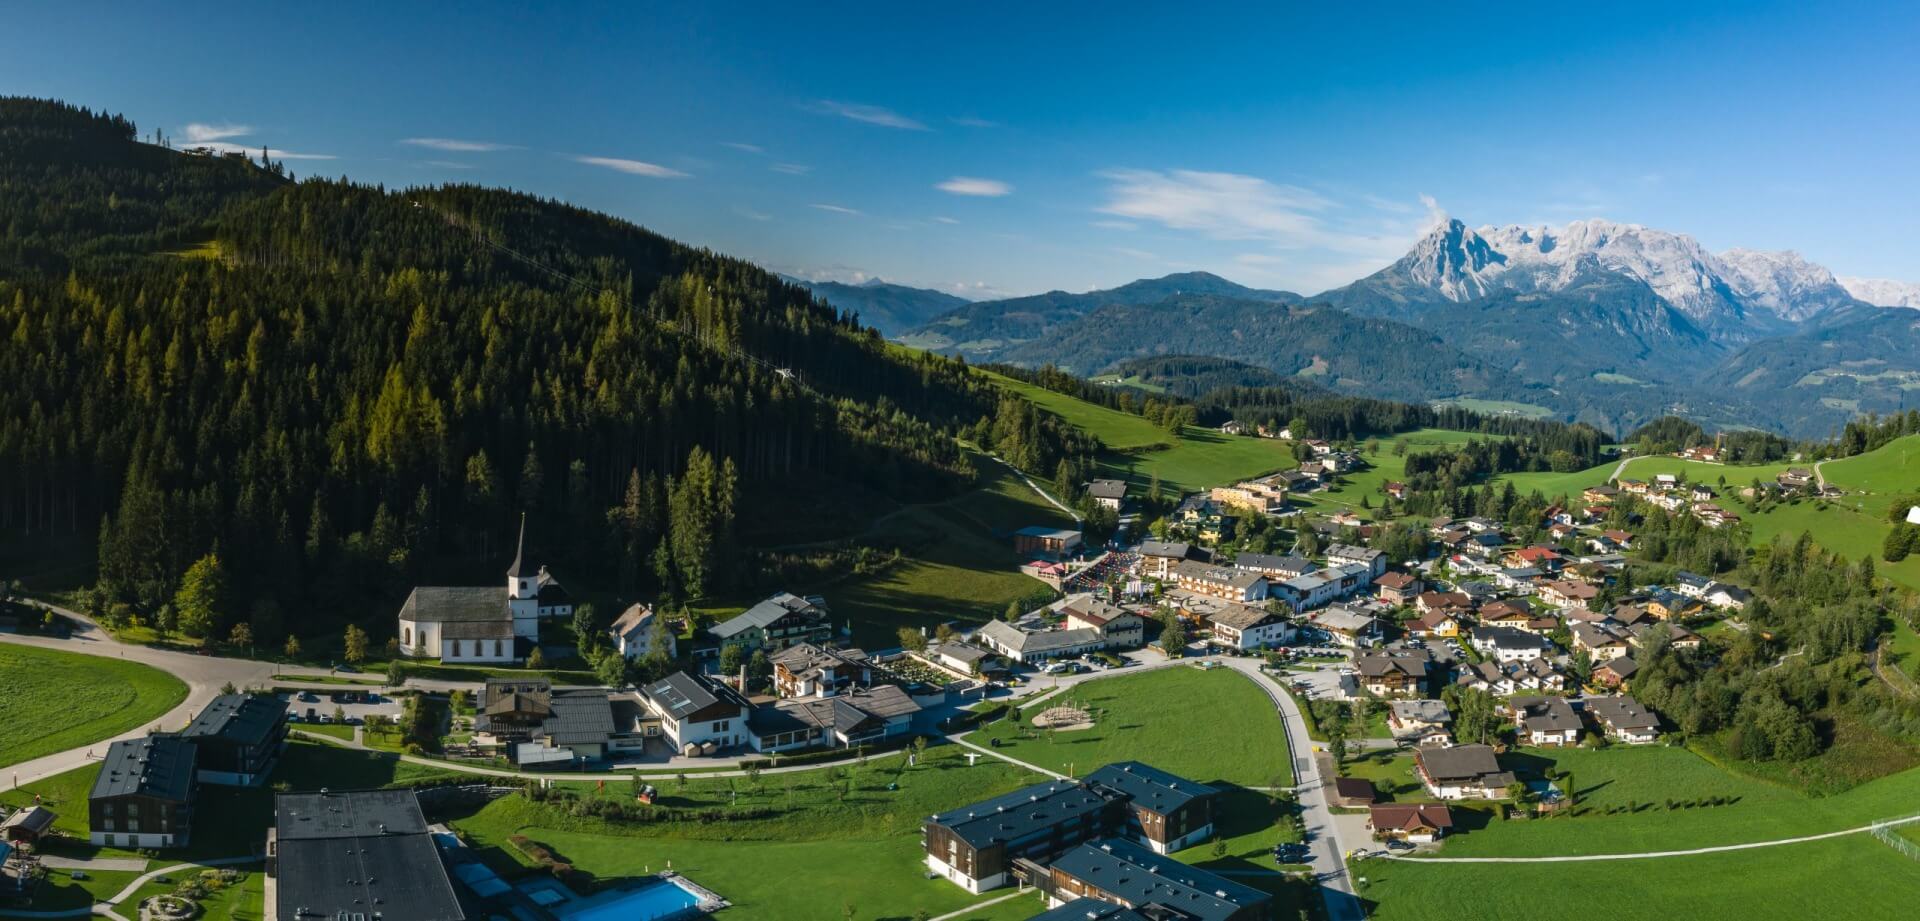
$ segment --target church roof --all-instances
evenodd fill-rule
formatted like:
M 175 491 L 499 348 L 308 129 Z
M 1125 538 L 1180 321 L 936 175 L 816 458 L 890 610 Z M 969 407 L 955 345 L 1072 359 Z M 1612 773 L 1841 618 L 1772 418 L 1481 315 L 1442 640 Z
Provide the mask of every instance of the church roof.
M 512 622 L 505 586 L 476 587 L 421 586 L 414 589 L 404 604 L 399 616 L 402 621 L 439 623 Z

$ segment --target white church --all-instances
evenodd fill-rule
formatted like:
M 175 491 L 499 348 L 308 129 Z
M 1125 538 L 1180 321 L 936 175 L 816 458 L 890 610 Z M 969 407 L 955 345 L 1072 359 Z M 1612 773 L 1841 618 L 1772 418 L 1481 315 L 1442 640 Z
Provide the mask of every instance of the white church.
M 542 566 L 531 576 L 523 572 L 525 521 L 523 515 L 516 555 L 506 574 L 505 586 L 481 587 L 420 586 L 412 591 L 398 615 L 398 636 L 403 657 L 437 658 L 446 663 L 513 663 L 523 661 L 538 642 L 540 621 L 546 617 L 570 617 L 574 608 L 564 588 Z

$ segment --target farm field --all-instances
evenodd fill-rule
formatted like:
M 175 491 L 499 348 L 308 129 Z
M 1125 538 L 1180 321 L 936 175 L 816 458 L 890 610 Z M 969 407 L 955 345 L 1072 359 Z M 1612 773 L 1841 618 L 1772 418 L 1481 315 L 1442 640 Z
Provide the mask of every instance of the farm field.
M 187 697 L 186 684 L 155 668 L 127 661 L 11 644 L 0 645 L 0 727 L 0 767 L 101 741 L 137 728 L 172 709 Z
M 1371 439 L 1362 445 L 1360 454 L 1370 465 L 1368 469 L 1344 475 L 1346 482 L 1336 488 L 1302 495 L 1298 503 L 1324 512 L 1337 507 L 1357 509 L 1363 496 L 1371 506 L 1378 506 L 1383 496 L 1381 489 L 1385 482 L 1404 479 L 1404 457 L 1397 453 L 1396 445 L 1404 445 L 1407 452 L 1417 452 L 1426 448 L 1445 445 L 1460 445 L 1476 439 L 1489 439 L 1501 437 L 1454 430 L 1428 428 Z M 1370 452 L 1365 449 L 1366 444 L 1375 444 L 1376 450 Z
M 1615 461 L 1571 473 L 1533 472 L 1505 474 L 1498 477 L 1498 482 L 1511 482 L 1522 496 L 1537 492 L 1549 499 L 1561 496 L 1576 497 L 1587 488 L 1605 483 L 1619 462 Z
M 1905 436 L 1868 453 L 1824 463 L 1821 471 L 1828 481 L 1858 495 L 1848 495 L 1848 503 L 1858 501 L 1862 510 L 1876 518 L 1884 520 L 1896 496 L 1920 491 L 1920 436 Z
M 1546 418 L 1554 415 L 1554 411 L 1548 407 L 1521 402 L 1472 398 L 1462 398 L 1437 401 L 1432 405 L 1438 407 L 1455 407 L 1488 415 L 1505 415 L 1530 419 Z
M 1590 898 L 1542 899 L 1539 894 L 1563 890 L 1574 880 L 1582 892 L 1603 893 L 1608 918 L 1658 920 L 1681 918 L 1744 921 L 1793 921 L 1813 917 L 1888 918 L 1909 916 L 1920 895 L 1920 875 L 1912 861 L 1865 833 L 1801 844 L 1682 857 L 1572 863 L 1458 864 L 1416 860 L 1370 860 L 1353 863 L 1354 876 L 1367 878 L 1360 890 L 1373 918 L 1391 921 L 1448 917 L 1550 921 L 1590 918 L 1596 909 Z M 1454 841 L 1443 852 L 1452 856 Z
M 690 779 L 685 789 L 662 784 L 666 806 L 772 809 L 771 817 L 668 825 L 619 824 L 574 816 L 515 794 L 453 823 L 489 861 L 523 862 L 506 839 L 518 833 L 538 842 L 579 868 L 608 880 L 672 868 L 733 902 L 726 915 L 735 919 L 834 918 L 906 918 L 921 909 L 939 915 L 1000 897 L 1004 892 L 975 897 L 945 880 L 926 880 L 918 832 L 926 816 L 1044 779 L 1014 766 L 985 759 L 970 768 L 955 746 L 931 750 L 919 766 L 907 769 L 903 758 L 842 772 L 829 769 L 763 777 L 757 794 L 744 778 L 731 781 L 741 791 L 738 807 L 728 807 L 727 781 Z M 1011 910 L 1004 904 L 960 917 L 991 921 L 1031 916 L 1030 905 Z
M 996 385 L 1015 393 L 1073 425 L 1099 437 L 1110 449 L 1122 451 L 1172 443 L 1175 437 L 1166 430 L 1149 422 L 1143 417 L 1100 406 L 1031 384 L 988 371 L 979 371 Z
M 1000 751 L 1014 758 L 1074 776 L 1083 776 L 1105 763 L 1138 759 L 1201 783 L 1224 782 L 1247 786 L 1280 786 L 1292 784 L 1288 746 L 1274 705 L 1251 680 L 1229 669 L 1202 670 L 1181 665 L 1083 683 L 1039 706 L 1071 703 L 1094 711 L 1097 723 L 1092 728 L 1051 734 L 1002 720 L 968 737 L 974 744 L 987 745 L 998 739 Z M 1207 731 L 1197 732 L 1196 720 L 1203 720 Z

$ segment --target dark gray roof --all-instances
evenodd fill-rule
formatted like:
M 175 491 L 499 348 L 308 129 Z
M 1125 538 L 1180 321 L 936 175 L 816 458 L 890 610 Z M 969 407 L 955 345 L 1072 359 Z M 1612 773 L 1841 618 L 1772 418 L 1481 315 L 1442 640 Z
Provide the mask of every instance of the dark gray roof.
M 1276 555 L 1253 553 L 1240 553 L 1234 560 L 1234 566 L 1241 569 L 1302 574 L 1313 571 L 1318 568 L 1317 564 L 1303 557 L 1292 555 Z
M 606 692 L 597 690 L 555 692 L 550 699 L 551 715 L 542 723 L 542 731 L 556 746 L 604 744 L 616 730 L 610 699 Z
M 422 586 L 414 589 L 404 604 L 399 616 L 401 620 L 439 623 L 501 621 L 512 624 L 505 586 L 476 587 Z
M 192 742 L 177 735 L 165 734 L 115 742 L 110 745 L 90 793 L 90 800 L 129 795 L 142 795 L 175 802 L 187 802 L 191 794 L 198 748 Z
M 460 640 L 493 639 L 507 639 L 515 636 L 513 623 L 503 609 L 501 619 L 493 621 L 462 621 L 445 623 L 441 629 L 441 638 Z
M 1196 558 L 1194 554 L 1195 548 L 1191 544 L 1183 542 L 1170 542 L 1154 540 L 1150 540 L 1141 542 L 1138 551 L 1142 557 L 1190 559 Z
M 1129 904 L 1140 906 L 1162 905 L 1175 910 L 1190 921 L 1224 921 L 1252 907 L 1266 905 L 1273 898 L 1266 893 L 1152 851 L 1124 839 L 1106 839 L 1069 850 L 1053 862 L 1052 868 Z
M 1583 724 L 1569 702 L 1565 698 L 1554 696 L 1541 697 L 1529 696 L 1516 696 L 1510 700 L 1511 706 L 1521 714 L 1520 725 L 1528 731 L 1558 732 L 1581 729 Z
M 509 578 L 518 578 L 522 569 L 524 553 L 524 543 L 526 524 L 526 517 L 524 512 L 520 523 L 519 535 L 517 540 L 515 556 L 506 573 Z
M 749 715 L 749 726 L 759 735 L 813 728 L 827 728 L 850 736 L 868 725 L 919 712 L 921 708 L 905 691 L 895 685 L 879 685 L 828 698 L 811 697 L 782 699 L 770 705 L 755 707 Z
M 1132 804 L 1160 814 L 1169 814 L 1186 806 L 1195 800 L 1213 796 L 1218 792 L 1215 788 L 1189 780 L 1137 761 L 1125 761 L 1106 765 L 1088 774 L 1085 780 L 1112 788 L 1128 796 Z
M 787 592 L 781 592 L 761 602 L 741 614 L 709 629 L 711 635 L 723 639 L 733 636 L 753 627 L 765 628 L 790 614 L 799 613 L 811 616 L 824 616 L 824 610 L 814 603 Z
M 213 738 L 243 746 L 257 745 L 272 737 L 287 714 L 284 703 L 274 697 L 262 695 L 230 694 L 217 697 L 202 710 L 180 735 L 191 739 Z
M 1092 481 L 1087 490 L 1088 495 L 1097 499 L 1121 499 L 1126 495 L 1127 485 L 1124 481 L 1111 479 L 1100 479 Z
M 644 687 L 642 693 L 660 707 L 676 717 L 682 717 L 724 703 L 746 710 L 747 702 L 736 691 L 705 676 L 696 676 L 683 671 L 677 671 Z
M 1430 748 L 1417 751 L 1416 757 L 1424 767 L 1428 776 L 1438 781 L 1457 780 L 1475 780 L 1498 775 L 1502 773 L 1493 749 L 1488 745 L 1471 744 L 1445 748 Z
M 930 817 L 930 823 L 948 828 L 955 835 L 975 848 L 1023 837 L 1036 831 L 1072 822 L 1083 816 L 1109 807 L 1115 800 L 1108 792 L 1075 781 L 1058 780 L 1045 782 Z
M 1586 707 L 1599 720 L 1613 730 L 1658 729 L 1660 719 L 1629 696 L 1590 697 L 1586 701 Z
M 382 917 L 415 921 L 463 921 L 465 916 L 412 791 L 367 791 L 363 792 L 286 794 L 276 797 L 276 910 L 282 918 Z
M 1029 921 L 1162 921 L 1123 906 L 1088 897 L 1082 897 L 1065 903 L 1058 907 L 1030 917 Z

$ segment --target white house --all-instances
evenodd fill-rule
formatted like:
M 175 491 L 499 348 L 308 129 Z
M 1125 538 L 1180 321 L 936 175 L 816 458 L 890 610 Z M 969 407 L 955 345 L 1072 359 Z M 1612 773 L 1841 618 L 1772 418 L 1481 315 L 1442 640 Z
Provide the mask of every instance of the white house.
M 1491 656 L 1499 663 L 1523 662 L 1542 658 L 1552 643 L 1548 639 L 1523 631 L 1501 627 L 1489 627 L 1472 630 L 1470 644 L 1477 651 Z
M 1213 630 L 1210 644 L 1246 651 L 1281 645 L 1291 640 L 1295 632 L 1293 625 L 1285 616 L 1272 613 L 1261 608 L 1242 605 L 1230 605 L 1223 611 L 1210 617 Z
M 715 750 L 745 745 L 751 735 L 747 724 L 752 705 L 733 688 L 707 676 L 676 672 L 637 690 L 640 700 L 650 714 L 660 720 L 662 733 L 673 745 L 676 752 L 684 755 L 707 754 Z
M 616 648 L 626 659 L 633 660 L 645 657 L 651 653 L 654 626 L 661 621 L 652 606 L 636 602 L 620 615 L 608 629 Z M 669 657 L 676 655 L 676 642 L 671 632 L 664 632 L 664 652 Z

